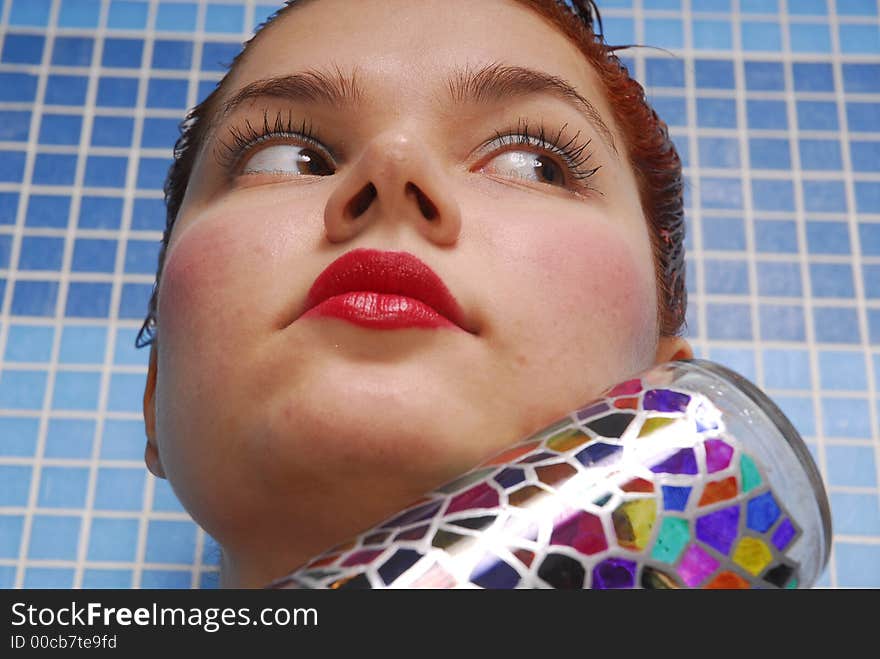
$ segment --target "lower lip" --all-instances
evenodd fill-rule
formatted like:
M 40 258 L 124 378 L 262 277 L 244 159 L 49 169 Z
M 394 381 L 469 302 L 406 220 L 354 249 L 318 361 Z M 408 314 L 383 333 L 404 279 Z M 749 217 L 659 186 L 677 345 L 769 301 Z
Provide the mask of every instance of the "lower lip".
M 329 298 L 306 312 L 302 317 L 332 317 L 342 319 L 361 326 L 373 329 L 429 328 L 445 328 L 460 329 L 456 325 L 429 306 L 416 299 L 404 296 L 371 292 L 351 292 Z

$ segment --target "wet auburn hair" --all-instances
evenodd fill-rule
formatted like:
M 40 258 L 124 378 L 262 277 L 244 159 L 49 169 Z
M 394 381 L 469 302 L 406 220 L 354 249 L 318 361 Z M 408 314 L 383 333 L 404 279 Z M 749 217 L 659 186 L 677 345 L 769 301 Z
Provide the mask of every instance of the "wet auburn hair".
M 641 205 L 649 226 L 657 282 L 659 331 L 661 336 L 679 335 L 684 331 L 687 296 L 685 287 L 683 181 L 681 161 L 668 133 L 667 127 L 648 103 L 642 86 L 633 78 L 615 53 L 628 45 L 612 46 L 605 42 L 600 14 L 594 0 L 515 0 L 530 8 L 560 29 L 579 49 L 597 73 L 611 106 L 614 117 L 624 137 L 626 154 L 635 174 L 640 193 Z M 261 32 L 289 10 L 315 0 L 288 0 L 263 23 L 231 63 L 226 75 L 208 97 L 189 111 L 180 127 L 181 134 L 174 147 L 173 161 L 164 185 L 166 224 L 159 253 L 157 273 L 149 304 L 147 316 L 136 338 L 137 348 L 153 344 L 157 335 L 158 290 L 168 244 L 197 156 L 213 117 L 220 105 L 226 79 Z

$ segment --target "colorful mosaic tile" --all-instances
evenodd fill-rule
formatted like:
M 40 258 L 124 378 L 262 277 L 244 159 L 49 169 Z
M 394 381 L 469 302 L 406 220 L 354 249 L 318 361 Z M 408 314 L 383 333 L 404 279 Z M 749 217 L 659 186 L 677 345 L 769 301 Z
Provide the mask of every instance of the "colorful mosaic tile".
M 790 588 L 799 586 L 798 564 L 787 555 L 803 531 L 769 486 L 761 466 L 726 429 L 721 413 L 704 395 L 675 389 L 657 375 L 624 382 L 608 392 L 607 398 L 572 413 L 569 418 L 496 455 L 476 469 L 445 485 L 378 526 L 318 557 L 299 571 L 271 585 L 276 588 L 329 588 L 340 589 L 398 587 L 435 588 L 477 587 L 484 588 Z

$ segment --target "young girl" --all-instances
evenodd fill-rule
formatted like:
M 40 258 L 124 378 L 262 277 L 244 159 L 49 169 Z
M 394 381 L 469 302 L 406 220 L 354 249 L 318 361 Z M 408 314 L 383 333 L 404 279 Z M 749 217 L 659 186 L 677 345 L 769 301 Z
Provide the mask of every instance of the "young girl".
M 247 45 L 217 89 L 188 115 L 166 186 L 168 217 L 154 293 L 140 344 L 152 343 L 144 401 L 147 465 L 153 474 L 167 479 L 190 514 L 222 547 L 221 586 L 259 588 L 597 396 L 603 389 L 655 363 L 693 357 L 681 333 L 685 308 L 681 164 L 665 128 L 602 38 L 592 2 L 543 0 L 297 0 L 283 7 Z

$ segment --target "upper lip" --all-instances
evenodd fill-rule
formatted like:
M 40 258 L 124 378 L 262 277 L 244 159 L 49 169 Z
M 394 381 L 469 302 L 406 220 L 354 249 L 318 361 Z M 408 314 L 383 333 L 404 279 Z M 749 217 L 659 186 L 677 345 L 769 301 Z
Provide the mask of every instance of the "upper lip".
M 316 279 L 308 292 L 303 313 L 332 297 L 350 292 L 373 292 L 405 296 L 422 302 L 463 329 L 468 330 L 462 309 L 440 277 L 426 264 L 410 253 L 360 248 L 348 252 L 331 263 Z

